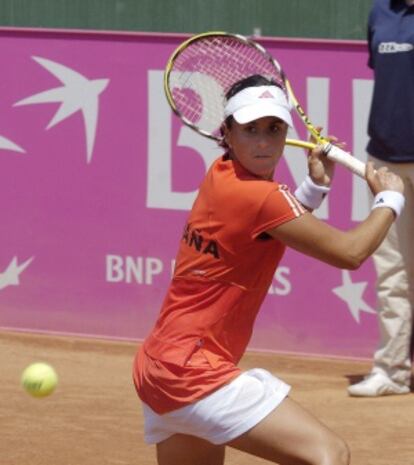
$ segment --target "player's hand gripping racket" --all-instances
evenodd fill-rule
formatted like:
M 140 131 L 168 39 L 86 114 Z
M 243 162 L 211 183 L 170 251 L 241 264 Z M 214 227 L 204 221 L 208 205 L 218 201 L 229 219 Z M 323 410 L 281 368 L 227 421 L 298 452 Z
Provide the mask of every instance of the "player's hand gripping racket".
M 323 147 L 327 157 L 344 166 L 361 177 L 365 178 L 365 164 L 324 138 L 312 124 L 294 95 L 291 87 L 280 65 L 262 46 L 243 36 L 222 32 L 209 32 L 193 36 L 181 44 L 174 52 L 167 63 L 164 79 L 164 88 L 170 106 L 184 123 L 202 135 L 219 141 L 221 140 L 220 127 L 224 119 L 225 94 L 234 83 L 251 75 L 260 74 L 277 82 L 282 88 L 308 130 Z M 304 148 L 315 148 L 315 143 L 287 139 L 286 144 Z

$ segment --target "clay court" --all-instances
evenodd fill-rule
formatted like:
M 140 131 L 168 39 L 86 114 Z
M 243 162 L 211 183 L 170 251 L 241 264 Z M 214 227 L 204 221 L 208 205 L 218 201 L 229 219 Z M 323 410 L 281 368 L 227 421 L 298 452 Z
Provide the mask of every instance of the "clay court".
M 131 380 L 131 365 L 136 347 L 136 343 L 130 343 L 5 332 L 0 332 L 1 392 L 1 422 L 0 463 L 6 465 L 156 465 L 154 448 L 143 443 L 141 410 Z M 412 465 L 414 461 L 414 394 L 373 399 L 350 399 L 345 392 L 349 381 L 357 381 L 369 368 L 368 362 L 311 358 L 283 355 L 248 353 L 241 364 L 244 369 L 258 366 L 266 368 L 293 385 L 292 398 L 298 401 L 346 439 L 353 451 L 352 465 Z M 47 361 L 56 368 L 61 380 L 55 393 L 45 399 L 34 399 L 24 392 L 19 384 L 21 372 L 28 364 L 41 360 Z M 228 448 L 226 454 L 226 465 L 256 465 L 270 463 Z

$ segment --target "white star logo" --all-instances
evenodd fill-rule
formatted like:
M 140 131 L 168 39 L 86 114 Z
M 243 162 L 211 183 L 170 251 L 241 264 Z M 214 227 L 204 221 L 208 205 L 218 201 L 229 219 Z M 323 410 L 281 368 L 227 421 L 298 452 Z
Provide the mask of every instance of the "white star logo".
M 351 279 L 350 272 L 347 270 L 342 270 L 342 285 L 331 290 L 338 296 L 338 297 L 345 301 L 348 306 L 352 316 L 358 324 L 360 321 L 360 312 L 364 312 L 374 314 L 377 312 L 365 302 L 362 297 L 365 289 L 368 283 L 364 282 L 354 283 Z
M 17 257 L 13 257 L 10 263 L 4 272 L 0 274 L 0 290 L 3 290 L 4 288 L 12 285 L 17 286 L 20 284 L 19 276 L 29 265 L 32 261 L 34 257 L 32 257 L 23 263 L 19 265 L 17 261 Z
M 0 136 L 0 150 L 8 150 L 23 153 L 25 153 L 25 150 L 10 140 L 2 136 Z
M 99 110 L 99 101 L 98 96 L 102 93 L 109 83 L 109 79 L 100 79 L 90 80 L 74 70 L 56 62 L 46 59 L 38 57 L 31 57 L 38 63 L 45 68 L 62 82 L 63 86 L 47 90 L 25 98 L 15 103 L 15 106 L 56 102 L 62 103 L 59 108 L 48 125 L 46 129 L 50 128 L 69 117 L 76 112 L 81 111 L 83 116 L 86 134 L 87 156 L 87 163 L 91 162 L 93 150 Z

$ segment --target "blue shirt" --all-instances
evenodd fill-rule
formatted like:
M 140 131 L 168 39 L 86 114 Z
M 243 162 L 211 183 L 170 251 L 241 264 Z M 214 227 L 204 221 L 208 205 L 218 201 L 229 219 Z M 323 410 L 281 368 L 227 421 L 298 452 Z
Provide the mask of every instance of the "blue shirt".
M 368 126 L 368 134 L 370 138 L 367 148 L 368 153 L 382 160 L 399 163 L 404 162 L 414 162 L 414 6 L 408 7 L 404 0 L 375 0 L 369 16 L 368 27 L 369 65 L 374 71 L 375 81 Z

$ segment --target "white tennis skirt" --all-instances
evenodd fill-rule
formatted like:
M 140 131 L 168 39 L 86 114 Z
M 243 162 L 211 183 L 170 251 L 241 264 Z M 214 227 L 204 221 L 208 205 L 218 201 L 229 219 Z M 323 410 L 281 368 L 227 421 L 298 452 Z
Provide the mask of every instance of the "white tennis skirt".
M 243 373 L 229 383 L 198 401 L 176 410 L 160 415 L 156 413 L 147 405 L 143 403 L 145 441 L 150 444 L 158 443 L 177 433 L 200 437 L 214 444 L 224 444 L 238 437 L 256 425 L 280 404 L 288 394 L 291 387 L 264 369 L 253 369 Z

